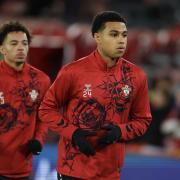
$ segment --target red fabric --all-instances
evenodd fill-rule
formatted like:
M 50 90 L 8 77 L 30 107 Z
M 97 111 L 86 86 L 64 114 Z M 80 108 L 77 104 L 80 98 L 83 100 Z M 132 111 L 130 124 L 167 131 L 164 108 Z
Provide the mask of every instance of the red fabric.
M 120 175 L 119 171 L 122 167 L 124 159 L 124 155 L 125 141 L 143 135 L 147 129 L 151 121 L 151 117 L 148 98 L 147 83 L 146 77 L 143 71 L 138 67 L 124 59 L 119 59 L 114 67 L 108 68 L 105 62 L 100 56 L 96 50 L 95 52 L 80 60 L 74 62 L 64 67 L 59 73 L 55 81 L 48 91 L 40 107 L 40 118 L 45 122 L 53 129 L 61 135 L 59 145 L 57 169 L 58 172 L 66 175 L 91 180 L 89 179 L 97 180 L 104 179 L 119 180 Z M 94 137 L 88 138 L 96 150 L 96 155 L 94 156 L 88 157 L 78 151 L 78 148 L 73 146 L 71 142 L 72 134 L 77 127 L 90 129 L 98 134 Z M 97 139 L 104 134 L 102 127 L 107 125 L 113 123 L 120 127 L 122 132 L 122 141 L 108 146 L 107 148 L 98 147 L 97 143 Z M 60 115 L 60 108 L 62 113 Z
M 39 106 L 41 100 L 50 84 L 49 77 L 39 70 L 27 64 L 25 64 L 22 71 L 16 71 L 8 65 L 3 61 L 0 64 L 0 129 L 0 174 L 4 176 L 15 178 L 29 176 L 31 172 L 32 168 L 32 155 L 28 153 L 27 144 L 28 141 L 33 138 L 38 139 L 42 144 L 47 132 L 47 127 L 42 125 L 41 121 L 36 121 L 37 113 L 37 109 Z

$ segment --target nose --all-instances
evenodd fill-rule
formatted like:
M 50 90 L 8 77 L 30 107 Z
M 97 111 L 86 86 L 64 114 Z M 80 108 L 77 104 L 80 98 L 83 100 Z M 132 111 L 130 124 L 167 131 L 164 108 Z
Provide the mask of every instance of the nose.
M 125 44 L 125 40 L 121 39 L 119 39 L 118 42 L 118 44 L 123 45 Z
M 121 40 L 120 39 L 119 44 L 125 44 L 125 42 Z
M 25 47 L 22 43 L 19 43 L 17 48 L 19 52 L 20 51 L 22 51 L 26 48 Z
M 122 36 L 119 36 L 118 41 L 118 43 L 122 45 L 123 44 L 125 44 L 127 39 Z

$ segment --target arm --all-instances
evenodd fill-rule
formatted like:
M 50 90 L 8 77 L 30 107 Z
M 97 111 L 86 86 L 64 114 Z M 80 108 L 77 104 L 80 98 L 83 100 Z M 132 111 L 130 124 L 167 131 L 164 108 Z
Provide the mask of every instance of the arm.
M 66 66 L 65 68 L 61 69 L 56 79 L 45 95 L 39 109 L 39 117 L 41 121 L 47 125 L 50 129 L 67 138 L 71 139 L 73 132 L 78 128 L 68 122 L 70 121 L 64 117 L 63 116 L 60 112 L 60 111 L 69 101 L 72 95 L 72 91 L 73 87 L 71 73 L 67 70 Z
M 143 135 L 147 130 L 151 122 L 152 117 L 151 116 L 149 101 L 148 94 L 148 88 L 147 79 L 144 73 L 142 73 L 139 78 L 140 79 L 142 79 L 138 88 L 137 93 L 132 103 L 132 105 L 130 111 L 129 122 L 124 124 L 120 124 L 119 126 L 121 130 L 121 140 L 131 140 L 135 138 Z
M 34 139 L 38 140 L 42 146 L 44 144 L 46 136 L 48 133 L 48 128 L 46 124 L 41 122 L 37 116 L 35 131 Z
M 142 81 L 139 82 L 140 85 L 138 87 L 138 83 L 134 83 L 137 85 L 137 92 L 135 97 L 132 103 L 130 110 L 129 118 L 128 122 L 123 124 L 119 124 L 113 123 L 105 127 L 102 128 L 106 130 L 106 134 L 99 139 L 98 140 L 98 144 L 102 146 L 100 147 L 105 147 L 110 144 L 117 142 L 132 140 L 133 139 L 144 134 L 149 126 L 151 121 L 151 117 L 149 104 L 148 95 L 148 91 L 147 80 L 143 72 L 138 78 L 138 79 L 142 78 Z
M 42 145 L 44 144 L 46 136 L 48 132 L 48 128 L 46 124 L 43 123 L 39 120 L 38 113 L 37 111 L 36 115 L 35 124 L 34 137 L 30 140 L 28 142 L 28 147 L 30 152 L 34 155 L 39 155 L 42 150 Z M 41 88 L 42 94 L 41 99 L 41 101 L 45 93 L 49 87 L 50 85 L 50 80 L 48 76 L 45 81 L 42 81 Z M 37 110 L 38 111 L 38 107 Z
M 48 129 L 47 125 L 41 122 L 38 115 L 38 111 L 37 113 L 36 119 L 36 123 L 35 130 L 34 139 L 37 139 L 43 146 L 47 133 L 48 133 Z M 48 79 L 44 82 L 42 83 L 44 84 L 43 93 L 41 100 L 41 102 L 46 92 L 50 86 L 51 83 L 49 77 L 46 78 Z

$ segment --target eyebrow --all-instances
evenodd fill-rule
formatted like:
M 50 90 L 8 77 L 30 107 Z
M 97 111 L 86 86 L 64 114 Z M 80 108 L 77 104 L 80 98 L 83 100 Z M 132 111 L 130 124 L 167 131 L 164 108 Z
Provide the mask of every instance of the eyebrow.
M 116 32 L 121 33 L 128 33 L 128 31 L 127 30 L 121 31 L 116 30 L 112 30 L 109 32 L 113 32 L 118 33 Z
M 9 42 L 18 42 L 18 40 L 12 40 Z M 20 42 L 28 42 L 28 40 L 23 40 Z

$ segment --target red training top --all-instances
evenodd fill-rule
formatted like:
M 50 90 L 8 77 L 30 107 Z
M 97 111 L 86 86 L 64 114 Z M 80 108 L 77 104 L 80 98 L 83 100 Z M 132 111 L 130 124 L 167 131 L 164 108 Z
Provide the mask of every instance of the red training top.
M 40 107 L 40 119 L 48 124 L 50 128 L 58 132 L 61 136 L 58 148 L 58 156 L 57 171 L 61 174 L 89 180 L 100 180 L 109 179 L 114 180 L 119 179 L 120 174 L 119 172 L 123 164 L 124 158 L 125 141 L 133 139 L 144 134 L 146 131 L 151 121 L 151 117 L 148 96 L 148 89 L 146 77 L 142 69 L 120 57 L 115 66 L 109 68 L 96 50 L 88 56 L 83 58 L 68 65 L 61 69 L 55 81 L 48 91 L 44 98 Z M 87 128 L 97 132 L 97 136 L 89 138 L 89 140 L 93 145 L 96 150 L 96 155 L 88 157 L 80 152 L 77 147 L 74 147 L 72 143 L 72 133 L 78 128 Z M 113 123 L 119 126 L 122 132 L 121 142 L 109 145 L 105 149 L 97 146 L 97 139 L 104 134 L 102 127 L 111 123 Z
M 32 154 L 29 154 L 27 147 L 27 143 L 30 139 L 34 138 L 38 140 L 42 143 L 46 133 L 47 133 L 47 127 L 43 126 L 37 118 L 37 109 L 39 106 L 41 100 L 50 84 L 50 80 L 49 77 L 39 70 L 33 67 L 28 64 L 25 64 L 22 71 L 17 71 L 9 66 L 5 61 L 1 61 L 0 64 L 0 175 L 15 178 L 29 176 L 32 170 Z

